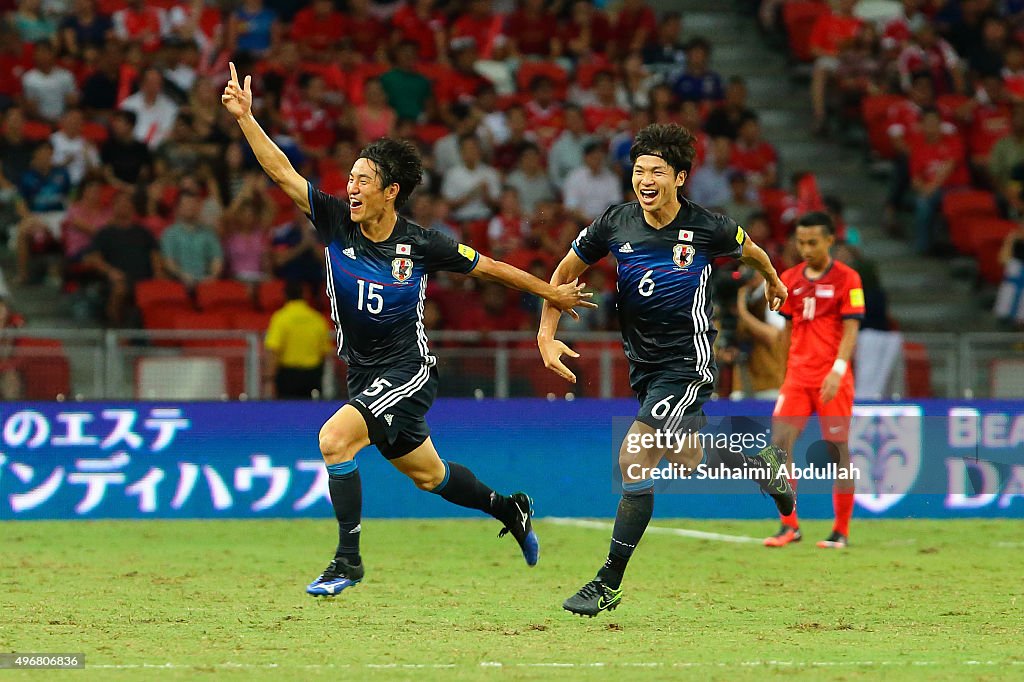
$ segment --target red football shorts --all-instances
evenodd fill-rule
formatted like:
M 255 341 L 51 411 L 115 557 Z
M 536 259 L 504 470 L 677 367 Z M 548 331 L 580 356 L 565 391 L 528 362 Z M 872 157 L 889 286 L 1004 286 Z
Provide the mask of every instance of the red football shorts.
M 789 424 L 802 431 L 810 415 L 818 415 L 822 440 L 833 442 L 847 442 L 854 399 L 854 386 L 852 381 L 844 380 L 841 384 L 836 395 L 831 401 L 822 402 L 820 398 L 820 388 L 795 386 L 783 383 L 773 414 L 776 420 Z

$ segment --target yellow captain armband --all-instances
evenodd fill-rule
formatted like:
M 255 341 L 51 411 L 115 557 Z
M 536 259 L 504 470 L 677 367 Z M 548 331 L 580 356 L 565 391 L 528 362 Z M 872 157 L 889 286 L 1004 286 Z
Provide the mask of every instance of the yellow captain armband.
M 458 244 L 458 253 L 462 256 L 468 260 L 473 261 L 477 257 L 476 251 L 472 248 L 464 244 Z
M 741 226 L 737 226 L 736 241 L 738 245 L 743 245 L 746 238 L 745 232 Z
M 864 293 L 862 288 L 850 289 L 850 305 L 854 307 L 864 307 L 865 302 Z

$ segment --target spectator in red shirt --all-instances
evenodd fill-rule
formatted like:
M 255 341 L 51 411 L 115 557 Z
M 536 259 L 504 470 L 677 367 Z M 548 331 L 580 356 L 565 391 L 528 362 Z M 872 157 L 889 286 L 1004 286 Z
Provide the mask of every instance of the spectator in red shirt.
M 467 11 L 454 22 L 451 33 L 452 38 L 469 37 L 474 38 L 479 53 L 482 58 L 500 60 L 505 56 L 505 48 L 502 33 L 504 22 L 504 16 L 498 13 L 492 12 L 490 0 L 471 0 Z
M 775 147 L 762 138 L 760 125 L 757 115 L 752 113 L 741 122 L 731 156 L 731 167 L 747 173 L 747 178 L 754 186 L 759 188 L 776 186 L 777 182 L 777 172 L 778 156 Z
M 420 57 L 427 62 L 447 62 L 447 22 L 444 13 L 435 8 L 436 0 L 407 0 L 395 13 L 391 19 L 395 34 L 391 43 L 396 44 L 404 40 L 410 40 L 418 43 Z
M 959 113 L 968 124 L 967 135 L 968 149 L 971 163 L 976 171 L 983 176 L 987 176 L 987 162 L 990 151 L 999 139 L 1009 134 L 1011 127 L 1011 102 L 1000 75 L 992 74 L 983 77 L 980 81 L 974 97 L 962 107 Z
M 921 254 L 931 253 L 935 243 L 935 219 L 945 191 L 952 188 L 967 185 L 969 180 L 963 143 L 958 135 L 944 135 L 942 131 L 942 117 L 935 108 L 924 111 L 921 125 L 922 133 L 911 142 L 910 166 L 911 183 L 916 196 L 916 204 L 914 222 L 914 241 L 917 252 Z
M 382 61 L 387 52 L 387 46 L 388 28 L 383 22 L 371 13 L 370 0 L 348 0 L 348 11 L 345 16 L 347 34 L 359 53 L 369 60 Z
M 282 107 L 281 114 L 290 131 L 297 137 L 300 147 L 304 153 L 316 157 L 322 157 L 335 141 L 336 134 L 335 125 L 336 111 L 330 106 L 326 89 L 322 77 L 305 73 L 300 80 L 303 90 L 302 97 Z
M 534 78 L 530 85 L 531 98 L 526 102 L 525 107 L 529 129 L 535 134 L 539 143 L 544 149 L 548 149 L 564 126 L 564 112 L 562 104 L 556 99 L 555 85 L 551 78 L 542 75 Z
M 617 132 L 628 123 L 629 117 L 628 112 L 620 106 L 616 94 L 616 88 L 613 71 L 601 71 L 595 75 L 591 90 L 584 106 L 584 115 L 588 130 L 592 133 L 609 138 Z
M 1024 46 L 1014 41 L 1009 44 L 1004 55 L 1004 65 L 1001 74 L 1009 96 L 1016 102 L 1024 101 Z
M 844 43 L 854 38 L 861 24 L 860 20 L 852 14 L 858 0 L 839 0 L 836 10 L 826 12 L 819 16 L 812 28 L 809 40 L 810 51 L 815 58 L 811 86 L 812 105 L 814 112 L 814 131 L 819 134 L 824 131 L 826 120 L 826 90 L 832 75 L 838 67 L 838 56 L 840 48 Z
M 162 38 L 162 24 L 160 15 L 158 10 L 151 6 L 147 6 L 144 0 L 128 0 L 127 7 L 114 13 L 113 20 L 115 35 L 121 40 L 127 42 L 132 41 L 140 43 L 145 52 L 154 52 L 160 47 Z
M 545 10 L 545 0 L 520 0 L 519 8 L 509 16 L 505 22 L 504 34 L 508 39 L 511 56 L 556 57 L 561 54 L 561 45 L 556 31 L 552 30 L 557 26 L 557 18 L 552 12 Z
M 290 33 L 291 40 L 299 46 L 305 58 L 320 61 L 325 57 L 328 50 L 347 34 L 343 14 L 335 10 L 333 0 L 314 0 L 311 5 L 297 12 L 294 18 Z
M 904 91 L 908 89 L 913 74 L 926 72 L 931 75 L 938 96 L 948 92 L 964 92 L 964 76 L 960 59 L 953 47 L 938 35 L 933 25 L 923 16 L 918 16 L 912 23 L 914 31 L 911 41 L 903 48 L 897 59 L 897 68 Z
M 438 98 L 443 104 L 451 104 L 455 102 L 469 103 L 473 101 L 481 88 L 490 83 L 476 71 L 475 66 L 479 58 L 477 46 L 473 39 L 465 37 L 452 41 L 451 50 L 452 68 L 448 76 L 435 85 Z
M 595 55 L 603 55 L 612 39 L 613 35 L 610 22 L 605 14 L 594 7 L 592 0 L 577 0 L 573 4 L 570 18 L 561 32 L 561 42 L 567 55 L 579 61 L 586 61 Z
M 614 28 L 615 39 L 613 44 L 617 55 L 622 56 L 631 52 L 641 51 L 649 40 L 653 39 L 657 32 L 657 20 L 652 9 L 646 5 L 645 0 L 625 0 L 615 19 Z

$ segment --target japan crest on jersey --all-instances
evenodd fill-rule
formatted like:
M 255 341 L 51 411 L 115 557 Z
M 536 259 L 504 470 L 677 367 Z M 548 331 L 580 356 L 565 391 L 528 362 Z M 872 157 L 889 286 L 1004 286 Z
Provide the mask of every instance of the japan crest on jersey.
M 696 250 L 691 244 L 676 244 L 673 248 L 673 262 L 679 267 L 684 269 L 691 265 L 695 256 Z
M 409 279 L 412 274 L 413 268 L 413 261 L 409 258 L 400 257 L 394 259 L 392 263 L 392 272 L 396 281 L 403 282 Z

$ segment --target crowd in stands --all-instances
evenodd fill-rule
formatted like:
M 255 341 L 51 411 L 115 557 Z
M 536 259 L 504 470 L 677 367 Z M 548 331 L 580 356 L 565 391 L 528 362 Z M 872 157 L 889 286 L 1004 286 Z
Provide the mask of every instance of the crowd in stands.
M 698 134 L 698 158 L 686 188 L 692 200 L 736 217 L 785 267 L 797 257 L 786 245 L 787 224 L 798 212 L 825 207 L 812 175 L 781 178 L 778 151 L 763 138 L 742 77 L 724 78 L 713 69 L 713 46 L 699 35 L 683 42 L 683 18 L 674 12 L 659 17 L 641 0 L 623 0 L 610 9 L 590 0 L 495 2 L 486 1 L 373 3 L 368 0 L 293 2 L 254 0 L 223 4 L 183 0 L 22 0 L 0 3 L 6 19 L 0 31 L 0 105 L 2 109 L 0 208 L 8 242 L 17 254 L 16 284 L 58 283 L 70 294 L 101 290 L 105 299 L 97 316 L 114 327 L 145 322 L 133 309 L 133 286 L 150 278 L 171 278 L 191 289 L 208 280 L 231 279 L 254 285 L 271 278 L 305 282 L 316 292 L 323 278 L 322 254 L 304 219 L 262 173 L 219 99 L 230 59 L 254 78 L 255 114 L 301 172 L 325 191 L 344 197 L 348 171 L 362 145 L 382 135 L 402 136 L 418 143 L 426 161 L 424 184 L 406 208 L 409 217 L 546 278 L 576 233 L 611 204 L 630 198 L 628 151 L 634 132 L 651 122 L 679 122 Z M 487 298 L 472 282 L 442 278 L 431 286 L 438 326 L 448 329 L 527 329 L 537 306 L 510 294 L 474 315 L 455 315 L 467 297 Z M 583 329 L 609 329 L 613 314 L 584 315 Z M 615 289 L 611 268 L 594 277 L 608 295 Z
M 904 0 L 888 3 L 841 0 L 832 3 L 810 0 L 762 0 L 760 18 L 767 31 L 784 31 L 795 59 L 812 64 L 811 93 L 818 134 L 828 135 L 831 121 L 864 123 L 874 157 L 893 162 L 892 184 L 886 207 L 888 227 L 898 234 L 900 211 L 911 213 L 909 241 L 918 253 L 943 256 L 958 252 L 977 258 L 982 279 L 1002 285 L 996 314 L 1009 323 L 1023 324 L 1021 238 L 1017 223 L 1024 215 L 1024 4 L 1016 0 Z

